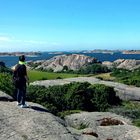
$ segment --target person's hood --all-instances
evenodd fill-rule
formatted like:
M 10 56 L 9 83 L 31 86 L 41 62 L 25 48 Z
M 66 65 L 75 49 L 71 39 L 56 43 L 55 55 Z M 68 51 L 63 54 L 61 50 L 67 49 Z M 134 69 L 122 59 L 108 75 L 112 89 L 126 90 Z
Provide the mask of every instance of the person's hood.
M 19 64 L 22 65 L 24 65 L 28 63 L 24 61 L 23 63 L 23 61 L 19 61 Z

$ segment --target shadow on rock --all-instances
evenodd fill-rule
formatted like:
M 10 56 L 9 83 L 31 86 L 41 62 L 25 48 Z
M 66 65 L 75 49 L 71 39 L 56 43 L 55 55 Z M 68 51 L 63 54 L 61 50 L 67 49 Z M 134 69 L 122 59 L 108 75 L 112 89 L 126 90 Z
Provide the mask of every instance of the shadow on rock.
M 36 106 L 31 106 L 30 108 L 37 111 L 44 112 L 49 112 L 47 109 Z

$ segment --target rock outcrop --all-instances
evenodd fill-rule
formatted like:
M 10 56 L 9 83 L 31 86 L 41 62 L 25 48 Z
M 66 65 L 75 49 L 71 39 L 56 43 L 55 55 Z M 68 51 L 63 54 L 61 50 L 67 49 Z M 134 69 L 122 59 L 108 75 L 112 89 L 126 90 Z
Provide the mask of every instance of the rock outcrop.
M 30 108 L 23 108 L 25 109 L 16 106 L 16 102 L 0 102 L 0 140 L 67 140 L 75 140 L 74 136 L 71 133 L 70 135 L 70 131 L 65 127 L 65 122 L 57 117 L 56 117 L 50 113 L 48 113 L 46 109 L 39 105 L 38 104 L 30 103 Z
M 1 91 L 0 92 L 0 101 L 14 101 L 14 99 L 12 97 Z
M 105 60 L 102 64 L 110 68 L 113 67 L 125 69 L 131 70 L 135 69 L 140 68 L 140 60 L 130 59 L 117 59 L 117 60 L 113 62 L 106 61 Z
M 10 102 L 0 101 L 0 140 L 105 140 L 109 139 L 116 140 L 139 140 L 140 136 L 140 129 L 136 127 L 131 125 L 131 121 L 128 119 L 122 117 L 113 113 L 105 112 L 83 112 L 66 116 L 64 120 L 61 119 L 48 112 L 44 107 L 38 104 L 33 103 L 29 102 L 27 103 L 30 105 L 29 108 L 21 108 L 17 106 L 16 107 L 16 102 Z
M 77 133 L 77 129 L 83 134 L 84 134 L 96 137 L 99 140 L 139 140 L 140 136 L 140 129 L 136 127 L 131 125 L 131 121 L 118 115 L 108 112 L 81 112 L 83 113 L 73 114 L 65 117 L 65 121 L 67 122 L 67 125 L 73 127 L 73 132 Z
M 35 66 L 35 69 L 41 69 L 46 70 L 51 69 L 55 72 L 63 70 L 63 69 L 76 70 L 82 67 L 83 66 L 93 63 L 95 63 L 97 60 L 95 58 L 83 55 L 77 54 L 74 54 L 70 55 L 62 55 L 56 56 L 48 60 L 40 60 L 32 62 L 29 62 L 28 64 L 30 67 Z

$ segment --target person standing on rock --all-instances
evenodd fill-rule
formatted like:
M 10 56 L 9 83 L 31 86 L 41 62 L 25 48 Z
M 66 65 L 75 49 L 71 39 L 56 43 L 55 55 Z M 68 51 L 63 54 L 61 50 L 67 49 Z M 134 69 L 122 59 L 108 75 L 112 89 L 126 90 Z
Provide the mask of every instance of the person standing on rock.
M 29 86 L 29 79 L 27 73 L 26 67 L 25 64 L 26 64 L 25 60 L 25 56 L 24 55 L 20 55 L 22 56 L 19 56 L 19 62 L 13 69 L 13 80 L 15 87 L 17 99 L 17 105 L 23 108 L 29 107 L 27 106 L 29 105 L 25 104 L 26 92 L 26 84 L 27 82 Z

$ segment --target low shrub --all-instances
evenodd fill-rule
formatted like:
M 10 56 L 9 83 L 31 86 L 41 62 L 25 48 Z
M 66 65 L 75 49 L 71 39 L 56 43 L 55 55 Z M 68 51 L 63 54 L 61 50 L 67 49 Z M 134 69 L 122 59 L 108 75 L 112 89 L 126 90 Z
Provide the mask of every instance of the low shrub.
M 104 111 L 112 105 L 115 105 L 120 104 L 121 100 L 120 101 L 119 97 L 116 97 L 116 94 L 113 87 L 109 87 L 101 84 L 94 84 L 96 85 L 92 85 L 87 89 L 91 92 L 89 93 L 92 93 L 90 98 L 91 102 L 94 107 L 95 110 L 100 111 Z
M 117 77 L 116 78 L 119 83 L 120 82 L 121 82 L 128 85 L 133 85 L 139 87 L 140 87 L 140 68 L 136 69 L 132 71 L 123 69 L 113 69 L 112 74 L 111 72 L 111 76 Z
M 65 85 L 53 86 L 46 88 L 42 86 L 29 86 L 28 90 L 27 99 L 30 101 L 36 102 L 43 105 L 44 106 L 51 112 L 59 116 L 60 112 L 64 112 L 70 110 L 77 110 L 96 111 L 104 111 L 109 107 L 112 105 L 115 105 L 119 103 L 119 101 L 117 97 L 115 96 L 115 92 L 112 87 L 108 87 L 104 85 L 100 85 L 96 84 L 97 85 L 92 85 L 86 82 L 82 83 L 76 82 L 68 84 Z
M 15 97 L 14 92 L 14 86 L 12 80 L 12 75 L 8 73 L 0 73 L 0 90 L 8 94 L 13 97 Z
M 109 111 L 117 114 L 128 118 L 131 119 L 134 124 L 135 125 L 140 127 L 140 104 L 136 102 L 130 101 L 123 101 L 121 105 L 119 107 L 115 107 L 114 109 L 114 107 L 108 110 Z

